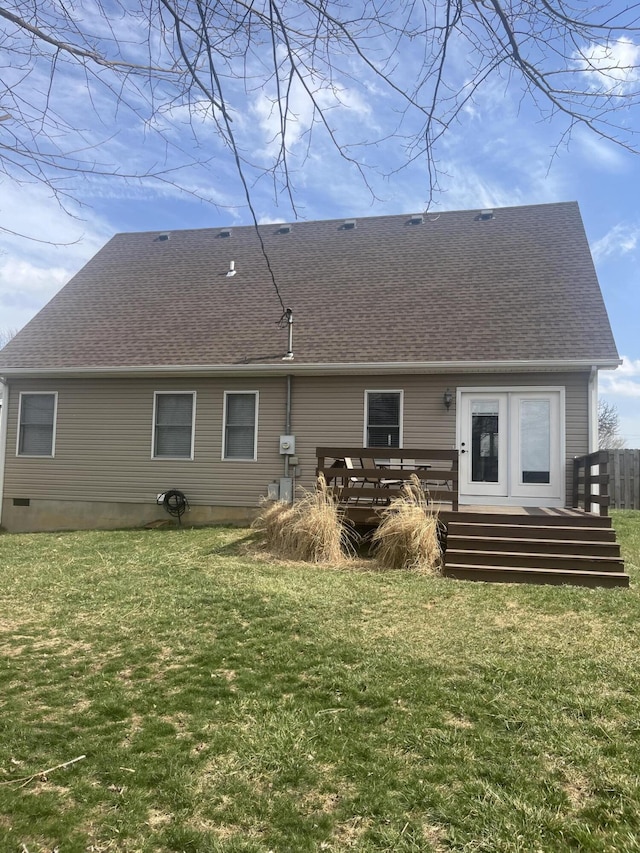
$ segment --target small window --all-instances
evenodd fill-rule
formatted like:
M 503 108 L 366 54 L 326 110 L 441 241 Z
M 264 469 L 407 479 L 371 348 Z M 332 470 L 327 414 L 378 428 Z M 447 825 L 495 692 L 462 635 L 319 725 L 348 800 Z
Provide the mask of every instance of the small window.
M 20 393 L 18 448 L 18 455 L 54 457 L 56 411 L 57 405 L 57 393 L 35 392 L 37 393 Z
M 366 405 L 365 442 L 367 447 L 383 447 L 398 448 L 402 446 L 402 391 L 366 391 Z
M 225 392 L 223 459 L 253 460 L 257 459 L 258 392 Z
M 154 421 L 153 458 L 182 458 L 193 459 L 193 454 L 195 400 L 195 392 L 183 393 L 172 393 L 156 392 L 154 396 Z

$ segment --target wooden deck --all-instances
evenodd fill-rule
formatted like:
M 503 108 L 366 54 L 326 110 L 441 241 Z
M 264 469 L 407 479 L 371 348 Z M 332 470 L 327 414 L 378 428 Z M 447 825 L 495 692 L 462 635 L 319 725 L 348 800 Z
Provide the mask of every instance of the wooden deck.
M 450 578 L 490 582 L 507 582 L 629 587 L 629 582 L 611 521 L 606 514 L 608 504 L 606 470 L 593 473 L 589 465 L 604 464 L 601 454 L 580 458 L 573 507 L 564 508 L 460 505 L 458 491 L 458 451 L 414 449 L 371 449 L 348 447 L 318 447 L 318 468 L 334 491 L 348 521 L 357 526 L 376 527 L 392 499 L 400 494 L 402 484 L 415 475 L 421 484 L 425 495 L 442 523 L 443 575 Z M 602 514 L 597 515 L 575 507 L 579 502 L 586 506 L 597 506 Z M 592 488 L 596 484 L 603 493 Z

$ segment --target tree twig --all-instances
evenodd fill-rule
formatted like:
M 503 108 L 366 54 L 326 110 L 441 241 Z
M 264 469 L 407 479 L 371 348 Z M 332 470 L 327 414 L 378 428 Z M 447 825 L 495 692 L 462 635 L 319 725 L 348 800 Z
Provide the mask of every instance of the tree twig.
M 86 755 L 81 755 L 70 760 L 49 768 L 36 772 L 31 775 L 1 782 L 0 785 L 3 786 L 18 783 L 22 783 L 19 787 L 24 787 L 37 777 L 45 776 L 56 770 L 68 767 L 69 766 L 86 758 Z

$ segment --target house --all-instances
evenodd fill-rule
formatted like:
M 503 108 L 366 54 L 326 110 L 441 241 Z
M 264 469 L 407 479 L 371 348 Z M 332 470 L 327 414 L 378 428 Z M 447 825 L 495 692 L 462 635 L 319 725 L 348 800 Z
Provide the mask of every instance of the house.
M 241 227 L 117 234 L 0 353 L 0 377 L 4 385 L 0 448 L 1 523 L 10 531 L 139 525 L 163 515 L 156 496 L 179 488 L 190 502 L 190 522 L 247 521 L 272 484 L 313 485 L 317 446 L 422 447 L 460 450 L 460 504 L 563 507 L 571 500 L 572 459 L 597 448 L 597 371 L 618 366 L 618 356 L 576 202 L 496 209 L 363 218 Z

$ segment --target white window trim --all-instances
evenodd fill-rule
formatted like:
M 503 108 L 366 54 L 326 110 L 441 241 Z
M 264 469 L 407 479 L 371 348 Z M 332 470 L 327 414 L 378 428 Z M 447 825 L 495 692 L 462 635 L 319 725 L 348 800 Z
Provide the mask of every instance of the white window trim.
M 400 398 L 399 417 L 399 444 L 398 449 L 403 448 L 404 394 L 404 389 L 377 389 L 365 389 L 364 396 L 364 411 L 363 448 L 368 447 L 367 441 L 368 423 L 368 396 L 370 393 L 391 394 L 399 394 Z M 384 448 L 379 449 L 384 451 Z
M 57 418 L 58 391 L 25 391 L 20 393 L 19 398 L 19 405 L 16 440 L 16 456 L 22 458 L 29 458 L 42 459 L 55 458 Z M 20 453 L 20 446 L 21 423 L 22 413 L 22 401 L 23 395 L 28 396 L 43 395 L 54 396 L 54 405 L 52 431 L 51 454 L 36 454 Z
M 235 390 L 233 391 L 224 391 L 223 412 L 222 437 L 222 447 L 221 460 L 227 462 L 242 462 L 257 461 L 258 424 L 259 404 L 259 391 L 245 390 Z M 253 456 L 244 458 L 236 457 L 226 457 L 226 453 L 227 397 L 237 395 L 249 395 L 251 394 L 255 396 L 254 436 L 254 443 Z
M 165 391 L 154 391 L 152 415 L 151 450 L 151 459 L 155 461 L 194 461 L 195 435 L 197 395 L 197 391 L 171 390 Z M 157 397 L 164 395 L 190 395 L 192 396 L 192 414 L 190 456 L 157 456 L 155 453 Z

